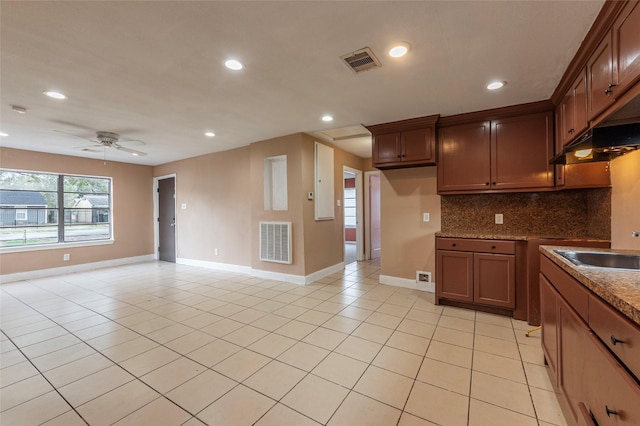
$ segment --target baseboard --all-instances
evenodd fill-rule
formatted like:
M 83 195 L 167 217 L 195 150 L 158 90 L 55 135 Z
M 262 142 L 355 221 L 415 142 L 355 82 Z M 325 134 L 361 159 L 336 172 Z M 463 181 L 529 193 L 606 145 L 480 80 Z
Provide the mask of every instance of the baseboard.
M 183 258 L 176 258 L 176 263 L 179 264 L 223 271 L 230 272 L 246 274 L 251 275 L 252 267 L 247 266 L 231 264 L 198 260 Z
M 152 254 L 147 255 L 137 256 L 132 257 L 80 264 L 54 268 L 43 269 L 10 274 L 0 275 L 0 282 L 3 283 L 42 278 L 46 277 L 85 271 L 103 268 L 119 266 L 150 261 L 154 261 L 156 257 Z
M 320 279 L 335 273 L 343 270 L 345 266 L 344 261 L 334 265 L 312 273 L 305 277 L 305 284 L 309 284 Z
M 431 293 L 435 293 L 435 283 L 416 282 L 415 280 L 396 277 L 384 275 L 379 275 L 379 283 L 399 287 L 414 289 Z
M 300 275 L 287 274 L 257 269 L 251 269 L 250 275 L 259 278 L 290 283 L 300 285 L 305 285 L 305 277 Z

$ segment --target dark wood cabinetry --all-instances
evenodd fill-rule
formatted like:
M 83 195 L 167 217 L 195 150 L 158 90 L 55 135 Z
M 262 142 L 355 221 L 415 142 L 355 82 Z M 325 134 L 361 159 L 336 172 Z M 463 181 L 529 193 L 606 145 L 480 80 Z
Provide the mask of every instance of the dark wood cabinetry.
M 558 107 L 556 125 L 559 131 L 557 135 L 556 144 L 556 151 L 559 152 L 566 145 L 588 128 L 587 111 L 587 95 L 586 70 L 583 70 L 576 79 Z
M 554 187 L 553 166 L 549 165 L 549 160 L 553 155 L 553 117 L 551 112 L 542 112 L 450 126 L 439 128 L 438 193 L 502 192 L 511 191 L 531 191 Z
M 438 301 L 444 299 L 495 307 L 511 310 L 515 308 L 515 242 L 511 241 L 478 240 L 451 238 L 438 238 L 436 244 L 436 297 Z
M 373 145 L 372 156 L 373 166 L 382 169 L 436 165 L 436 158 L 435 125 L 439 116 L 435 115 L 427 117 L 369 126 L 367 126 L 373 136 Z
M 613 24 L 587 62 L 588 100 L 588 120 L 593 120 L 615 101 L 640 78 L 640 16 L 640 7 L 638 1 L 628 1 Z
M 589 425 L 640 425 L 640 384 L 638 380 L 640 365 L 637 349 L 640 338 L 640 328 L 622 315 L 542 254 L 540 281 L 542 333 L 542 347 L 553 378 L 567 401 L 572 424 Z

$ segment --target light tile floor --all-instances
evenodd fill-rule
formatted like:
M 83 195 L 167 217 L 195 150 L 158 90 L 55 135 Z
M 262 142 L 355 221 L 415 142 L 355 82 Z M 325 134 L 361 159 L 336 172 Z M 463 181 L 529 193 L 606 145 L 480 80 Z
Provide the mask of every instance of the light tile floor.
M 305 287 L 243 275 L 159 262 L 152 262 L 1 285 L 0 424 L 5 425 L 217 425 L 423 425 L 562 425 L 566 424 L 543 363 L 539 332 L 525 338 L 527 323 L 484 313 L 434 305 L 432 294 L 378 284 L 379 263 L 361 262 L 348 265 L 344 270 Z

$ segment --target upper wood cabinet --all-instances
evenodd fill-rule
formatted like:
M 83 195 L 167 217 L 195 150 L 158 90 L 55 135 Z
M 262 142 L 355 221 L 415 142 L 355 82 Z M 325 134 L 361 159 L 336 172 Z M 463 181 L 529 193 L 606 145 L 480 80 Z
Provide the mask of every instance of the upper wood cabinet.
M 373 143 L 372 158 L 374 167 L 384 169 L 436 165 L 435 126 L 439 115 L 376 125 L 366 127 L 373 134 Z
M 613 24 L 591 56 L 587 63 L 588 105 L 588 119 L 591 120 L 595 118 L 611 105 L 633 84 L 640 79 L 640 6 L 638 1 L 628 1 Z
M 439 128 L 438 193 L 497 192 L 531 190 L 537 190 L 554 187 L 554 167 L 548 161 L 553 155 L 553 116 L 551 112 L 543 112 L 474 123 Z
M 560 150 L 566 145 L 588 128 L 587 111 L 587 88 L 586 69 L 581 72 L 565 95 L 556 112 L 558 118 L 556 124 L 558 131 L 558 137 L 556 141 L 556 151 Z

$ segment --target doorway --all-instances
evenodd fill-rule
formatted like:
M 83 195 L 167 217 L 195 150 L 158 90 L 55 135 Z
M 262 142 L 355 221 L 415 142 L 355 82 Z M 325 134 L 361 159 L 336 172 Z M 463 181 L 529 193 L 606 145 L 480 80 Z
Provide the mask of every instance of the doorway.
M 362 211 L 362 171 L 343 166 L 343 216 L 344 258 L 345 265 L 358 261 L 364 260 L 363 248 Z
M 366 204 L 366 215 L 367 219 L 366 236 L 367 243 L 366 248 L 366 259 L 378 259 L 381 255 L 381 237 L 380 214 L 380 172 L 367 172 L 365 184 Z
M 175 175 L 166 177 L 155 178 L 156 188 L 156 204 L 155 213 L 157 227 L 156 228 L 156 236 L 157 258 L 162 261 L 176 263 L 176 208 L 175 204 L 176 200 L 175 193 Z

